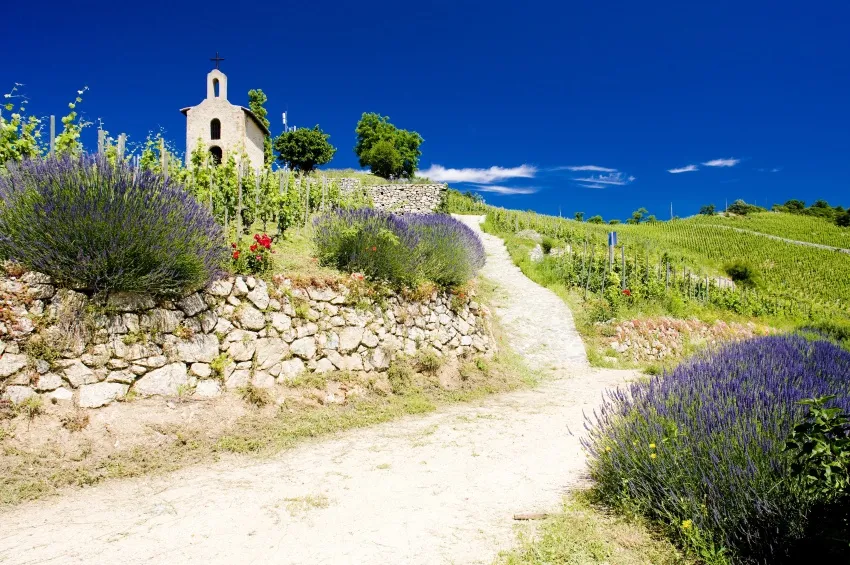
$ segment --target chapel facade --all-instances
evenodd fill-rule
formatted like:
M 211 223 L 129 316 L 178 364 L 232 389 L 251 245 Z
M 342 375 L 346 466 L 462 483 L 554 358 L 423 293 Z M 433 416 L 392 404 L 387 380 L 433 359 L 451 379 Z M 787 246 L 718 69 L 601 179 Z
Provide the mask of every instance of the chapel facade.
M 268 129 L 251 110 L 245 107 L 231 104 L 227 98 L 227 76 L 217 68 L 207 74 L 207 97 L 197 105 L 184 108 L 180 110 L 187 117 L 186 132 L 186 164 L 190 163 L 191 156 L 198 144 L 202 143 L 215 162 L 222 162 L 232 154 L 238 162 L 244 153 L 254 171 L 262 169 L 264 162 L 264 154 L 263 147 L 264 137 L 271 134 Z

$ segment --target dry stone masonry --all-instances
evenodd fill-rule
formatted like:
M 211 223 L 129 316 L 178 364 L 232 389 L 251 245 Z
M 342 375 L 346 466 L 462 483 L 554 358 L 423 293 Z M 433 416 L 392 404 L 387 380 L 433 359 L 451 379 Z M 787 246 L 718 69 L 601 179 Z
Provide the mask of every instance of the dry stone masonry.
M 104 300 L 54 286 L 46 275 L 30 272 L 18 277 L 0 277 L 0 395 L 16 404 L 39 394 L 52 401 L 71 401 L 83 408 L 99 408 L 127 395 L 216 397 L 226 390 L 252 385 L 265 389 L 288 384 L 305 372 L 324 373 L 337 370 L 373 373 L 385 372 L 396 355 L 415 355 L 426 348 L 441 356 L 488 354 L 492 345 L 486 323 L 486 309 L 470 299 L 436 293 L 422 301 L 406 301 L 394 295 L 381 302 L 361 297 L 354 286 L 294 288 L 288 279 L 273 285 L 250 276 L 218 280 L 204 290 L 175 301 L 158 301 L 146 294 L 114 293 Z
M 447 189 L 447 184 L 388 184 L 386 185 L 369 185 L 365 186 L 368 195 L 371 199 L 375 208 L 398 213 L 431 213 L 438 209 L 444 193 Z M 339 184 L 341 193 L 345 194 L 361 188 L 361 180 L 356 178 L 342 178 L 336 180 Z

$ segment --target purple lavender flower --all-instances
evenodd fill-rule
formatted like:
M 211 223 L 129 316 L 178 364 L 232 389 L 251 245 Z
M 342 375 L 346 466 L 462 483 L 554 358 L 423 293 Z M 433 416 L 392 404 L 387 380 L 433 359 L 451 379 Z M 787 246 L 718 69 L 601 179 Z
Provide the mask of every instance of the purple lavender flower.
M 227 256 L 222 231 L 207 210 L 180 185 L 154 172 L 133 168 L 124 163 L 112 164 L 104 158 L 84 155 L 79 157 L 36 159 L 10 165 L 8 174 L 0 176 L 0 256 L 15 260 L 31 269 L 49 274 L 61 285 L 90 292 L 123 290 L 151 292 L 157 294 L 178 294 L 201 287 L 220 273 Z
M 603 498 L 615 504 L 628 502 L 651 518 L 667 523 L 673 532 L 682 534 L 681 524 L 688 519 L 707 541 L 731 551 L 734 562 L 779 563 L 817 517 L 807 514 L 807 500 L 787 480 L 790 462 L 782 450 L 793 427 L 805 417 L 806 407 L 799 404 L 800 400 L 834 394 L 836 406 L 850 412 L 850 353 L 827 341 L 814 341 L 798 335 L 765 337 L 738 343 L 694 357 L 669 373 L 612 393 L 602 407 L 588 421 L 589 437 L 584 443 L 589 452 L 591 473 Z
M 353 210 L 337 209 L 314 219 L 314 240 L 322 262 L 346 271 L 360 272 L 372 278 L 405 285 L 413 285 L 424 280 L 432 281 L 442 286 L 454 286 L 468 282 L 484 264 L 484 251 L 481 242 L 472 230 L 462 223 L 448 216 L 435 214 L 397 216 L 388 212 L 367 208 Z

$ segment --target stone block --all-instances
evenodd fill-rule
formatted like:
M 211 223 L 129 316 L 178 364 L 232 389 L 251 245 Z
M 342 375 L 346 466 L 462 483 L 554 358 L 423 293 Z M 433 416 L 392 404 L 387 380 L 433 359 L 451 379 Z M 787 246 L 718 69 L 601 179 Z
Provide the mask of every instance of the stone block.
M 200 294 L 195 293 L 183 298 L 177 302 L 177 306 L 183 311 L 185 315 L 191 317 L 207 309 L 207 306 Z
M 178 387 L 187 385 L 188 381 L 187 369 L 185 364 L 181 362 L 175 362 L 158 369 L 153 370 L 148 373 L 137 381 L 133 388 L 138 393 L 145 396 L 160 395 L 175 396 L 178 392 Z
M 122 398 L 126 395 L 129 385 L 116 382 L 101 382 L 80 387 L 78 401 L 78 405 L 82 408 L 96 408 L 104 406 L 112 402 L 117 399 Z
M 117 292 L 110 294 L 107 300 L 107 307 L 113 310 L 121 312 L 133 312 L 155 308 L 155 302 L 151 294 L 130 292 Z

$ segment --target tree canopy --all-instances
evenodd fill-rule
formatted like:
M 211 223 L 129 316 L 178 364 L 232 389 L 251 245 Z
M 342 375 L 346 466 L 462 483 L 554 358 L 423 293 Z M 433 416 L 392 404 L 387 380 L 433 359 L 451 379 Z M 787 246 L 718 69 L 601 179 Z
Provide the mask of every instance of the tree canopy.
M 633 212 L 631 218 L 626 219 L 626 223 L 631 224 L 638 224 L 642 222 L 648 213 L 648 209 L 642 207 Z
M 274 149 L 279 153 L 278 160 L 293 170 L 305 172 L 310 172 L 318 165 L 329 163 L 337 150 L 328 140 L 330 136 L 322 131 L 318 124 L 312 129 L 299 129 L 281 134 L 274 142 Z
M 385 178 L 409 178 L 413 177 L 418 166 L 418 161 L 421 154 L 419 147 L 424 140 L 417 132 L 400 129 L 389 122 L 389 117 L 373 113 L 364 113 L 358 123 L 355 130 L 357 140 L 354 149 L 361 167 L 370 167 L 372 173 Z
M 269 100 L 261 89 L 251 89 L 248 93 L 249 103 L 248 101 L 249 108 L 256 117 L 269 129 L 270 123 L 267 117 L 267 111 L 264 104 Z M 270 167 L 274 158 L 272 148 L 272 141 L 270 136 L 264 136 L 264 162 L 265 166 Z

